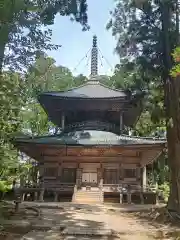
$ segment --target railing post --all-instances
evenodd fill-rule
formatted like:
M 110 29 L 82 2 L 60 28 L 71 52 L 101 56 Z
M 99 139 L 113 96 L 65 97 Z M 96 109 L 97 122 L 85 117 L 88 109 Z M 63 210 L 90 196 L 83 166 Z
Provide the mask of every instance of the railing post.
M 104 202 L 103 189 L 103 184 L 101 185 L 99 185 L 99 194 L 100 202 L 103 203 Z
M 73 199 L 72 200 L 74 203 L 76 201 L 76 197 L 77 189 L 77 185 L 74 185 Z
M 34 193 L 34 201 L 37 201 L 38 197 L 38 192 L 36 190 Z
M 141 205 L 142 204 L 144 204 L 144 197 L 143 192 L 144 194 L 143 187 L 141 187 L 140 192 Z
M 142 169 L 142 182 L 143 192 L 147 191 L 146 190 L 147 179 L 145 178 L 147 178 L 146 173 L 146 167 L 145 165 Z
M 56 190 L 54 193 L 54 202 L 58 202 L 58 192 Z
M 131 198 L 131 191 L 130 186 L 128 186 L 127 191 L 127 200 L 128 204 L 131 204 L 132 203 Z
M 42 202 L 44 201 L 44 191 L 45 191 L 43 187 L 40 192 L 39 201 Z

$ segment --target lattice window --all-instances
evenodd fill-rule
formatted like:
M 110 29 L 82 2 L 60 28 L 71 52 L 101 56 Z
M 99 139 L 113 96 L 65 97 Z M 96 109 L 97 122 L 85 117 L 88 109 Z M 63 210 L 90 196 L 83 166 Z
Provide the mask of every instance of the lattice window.
M 62 181 L 65 183 L 75 183 L 76 181 L 76 169 L 72 168 L 66 168 L 64 169 L 63 170 L 63 176 Z
M 57 175 L 57 173 L 58 169 L 54 167 L 47 167 L 45 168 L 44 169 L 44 176 L 47 177 L 56 177 Z
M 137 173 L 136 175 L 136 169 L 124 169 L 124 178 L 136 178 Z
M 115 169 L 105 169 L 104 172 L 104 183 L 107 184 L 117 184 L 118 182 L 118 171 Z

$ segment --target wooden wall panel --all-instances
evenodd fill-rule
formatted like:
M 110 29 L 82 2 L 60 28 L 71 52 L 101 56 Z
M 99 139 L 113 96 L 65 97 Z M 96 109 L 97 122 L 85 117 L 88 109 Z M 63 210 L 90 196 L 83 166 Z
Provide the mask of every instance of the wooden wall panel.
M 49 148 L 44 148 L 40 149 L 41 155 L 42 156 L 47 156 L 45 155 L 49 156 L 47 155 L 52 156 L 65 156 L 66 154 L 66 148 L 62 147 L 64 148 L 58 148 L 52 147 L 54 148 L 47 147 Z
M 137 164 L 130 164 L 122 163 L 121 167 L 125 169 L 133 169 L 137 168 Z
M 62 168 L 77 168 L 78 167 L 76 162 L 63 162 L 62 164 Z
M 136 150 L 132 150 L 120 147 L 92 147 L 87 148 L 83 147 L 68 147 L 67 150 L 67 156 L 103 156 L 107 157 L 116 156 L 128 156 L 137 157 L 137 152 Z
M 119 163 L 104 163 L 102 164 L 103 168 L 110 169 L 119 169 Z
M 84 172 L 97 172 L 97 169 L 100 168 L 100 163 L 80 163 L 80 167 L 83 171 Z

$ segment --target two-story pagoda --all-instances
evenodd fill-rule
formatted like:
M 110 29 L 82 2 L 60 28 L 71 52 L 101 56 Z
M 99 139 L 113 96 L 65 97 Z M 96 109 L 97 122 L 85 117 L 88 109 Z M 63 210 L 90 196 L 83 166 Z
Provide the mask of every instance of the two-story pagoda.
M 83 85 L 64 92 L 46 92 L 40 95 L 38 99 L 40 103 L 46 112 L 50 120 L 62 130 L 61 134 L 51 136 L 37 137 L 32 138 L 28 137 L 16 138 L 15 145 L 18 149 L 39 162 L 39 171 L 41 178 L 41 182 L 36 191 L 40 191 L 39 200 L 45 199 L 46 193 L 50 192 L 54 193 L 54 201 L 61 201 L 68 197 L 75 202 L 99 201 L 103 202 L 106 198 L 120 202 L 125 201 L 131 202 L 132 194 L 139 194 L 141 201 L 145 201 L 147 198 L 146 183 L 146 166 L 154 161 L 162 152 L 165 146 L 165 140 L 134 137 L 122 134 L 125 127 L 132 127 L 136 122 L 141 114 L 142 108 L 143 95 L 126 92 L 122 90 L 116 90 L 103 85 L 98 74 L 98 56 L 97 39 L 95 35 L 93 38 L 93 46 L 91 52 L 91 74 L 89 80 Z

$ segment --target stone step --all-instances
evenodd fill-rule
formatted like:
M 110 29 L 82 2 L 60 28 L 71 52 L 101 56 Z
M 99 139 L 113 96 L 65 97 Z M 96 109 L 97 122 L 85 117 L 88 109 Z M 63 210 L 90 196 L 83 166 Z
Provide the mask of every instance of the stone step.
M 81 203 L 86 204 L 100 204 L 100 201 L 96 201 L 84 200 L 75 200 L 72 202 L 79 204 L 83 204 Z
M 92 193 L 100 193 L 100 191 L 86 190 L 79 190 L 76 192 L 81 193 L 79 192 Z
M 99 193 L 76 193 L 76 195 L 86 195 L 95 196 L 99 196 L 101 194 Z
M 85 195 L 83 194 L 88 195 L 94 195 L 92 196 L 96 195 L 100 195 L 100 192 L 91 192 L 83 191 L 79 191 L 75 193 L 79 195 Z
M 93 191 L 79 190 L 77 193 L 76 191 L 73 201 L 77 203 L 99 203 L 101 202 L 100 198 L 101 200 L 101 195 L 99 191 Z
M 100 195 L 101 194 L 96 195 L 88 194 L 76 194 L 76 196 L 81 196 L 79 197 L 83 196 L 82 197 L 86 196 L 91 197 L 99 197 Z
M 99 195 L 98 197 L 96 197 L 82 196 L 78 197 L 80 196 L 76 196 L 75 199 L 84 199 L 95 200 L 99 200 L 100 199 Z
M 84 197 L 80 197 L 76 196 L 75 199 L 78 200 L 84 201 L 82 200 L 91 201 L 100 201 L 100 197 L 95 197 L 97 198 L 85 196 Z
M 83 197 L 91 197 L 95 198 L 100 196 L 101 195 L 97 195 L 83 194 L 76 194 L 76 196 Z

